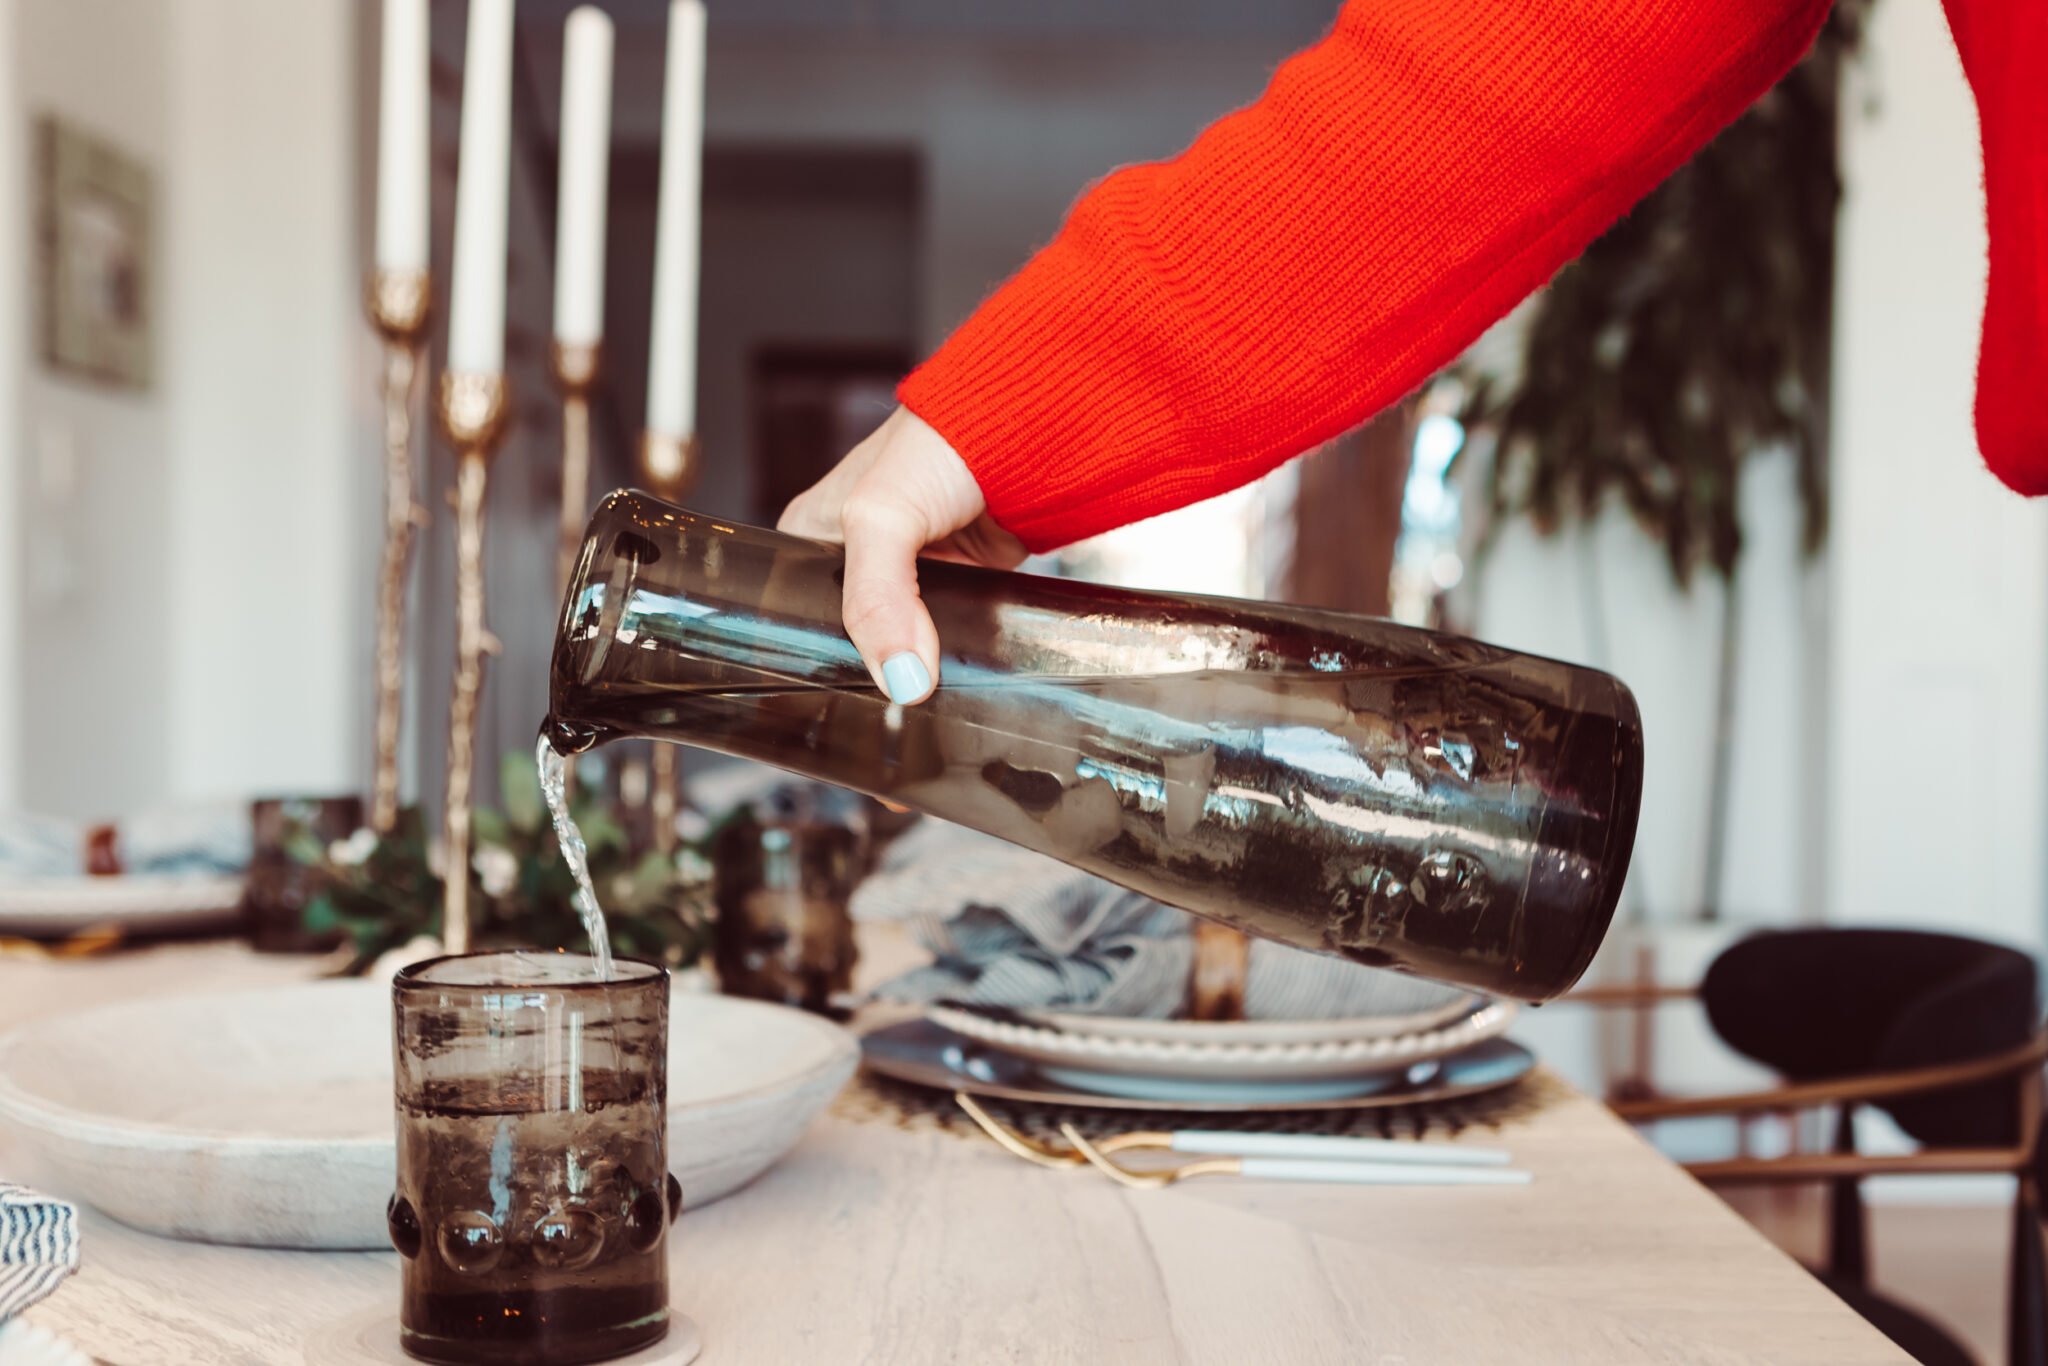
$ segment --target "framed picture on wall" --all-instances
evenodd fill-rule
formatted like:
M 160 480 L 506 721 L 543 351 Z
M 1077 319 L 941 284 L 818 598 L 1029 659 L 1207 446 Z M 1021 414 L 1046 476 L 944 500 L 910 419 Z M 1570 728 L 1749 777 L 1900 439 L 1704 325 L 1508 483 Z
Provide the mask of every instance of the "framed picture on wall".
M 126 388 L 146 389 L 151 381 L 153 351 L 150 266 L 152 250 L 152 176 L 147 166 L 115 146 L 60 119 L 44 115 L 37 123 L 39 262 L 39 330 L 42 356 L 49 367 Z

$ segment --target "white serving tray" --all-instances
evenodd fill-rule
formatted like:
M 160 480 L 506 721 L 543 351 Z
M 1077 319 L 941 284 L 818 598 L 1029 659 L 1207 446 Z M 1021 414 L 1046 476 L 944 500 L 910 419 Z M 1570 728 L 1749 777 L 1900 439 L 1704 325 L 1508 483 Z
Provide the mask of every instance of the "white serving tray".
M 39 1162 L 36 1181 L 148 1232 L 211 1242 L 322 1249 L 387 1247 L 384 1210 L 394 1183 L 390 987 L 378 982 L 348 981 L 125 1003 L 39 1020 L 0 1037 L 0 1123 L 18 1133 Z M 859 1049 L 850 1033 L 819 1017 L 764 1003 L 679 990 L 672 996 L 668 1071 L 671 1169 L 683 1184 L 686 1206 L 701 1206 L 747 1184 L 782 1156 L 855 1070 Z

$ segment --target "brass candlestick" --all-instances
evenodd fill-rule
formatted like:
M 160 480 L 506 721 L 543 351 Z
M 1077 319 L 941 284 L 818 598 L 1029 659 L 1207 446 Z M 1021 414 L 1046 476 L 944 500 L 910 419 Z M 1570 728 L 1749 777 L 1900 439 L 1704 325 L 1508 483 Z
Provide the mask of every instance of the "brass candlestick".
M 438 418 L 459 459 L 454 499 L 457 513 L 456 562 L 456 664 L 451 697 L 443 839 L 446 852 L 443 943 L 450 954 L 470 950 L 469 875 L 475 733 L 485 654 L 494 647 L 485 627 L 484 520 L 489 461 L 503 434 L 508 415 L 507 388 L 503 374 L 447 373 L 441 377 Z
M 557 559 L 557 593 L 565 593 L 580 549 L 583 526 L 588 513 L 592 437 L 589 399 L 601 369 L 601 344 L 554 342 L 550 354 L 552 376 L 563 398 L 563 451 Z M 576 756 L 570 756 L 564 763 L 564 799 L 575 793 Z
M 695 435 L 680 438 L 653 432 L 643 432 L 639 452 L 640 477 L 647 491 L 668 502 L 681 502 L 695 486 L 701 468 L 699 443 Z M 665 856 L 673 854 L 676 842 L 676 814 L 678 795 L 678 758 L 675 746 L 657 741 L 652 746 L 649 805 L 656 851 Z
M 556 341 L 551 348 L 552 376 L 563 397 L 563 459 L 557 567 L 558 589 L 565 591 L 577 557 L 588 512 L 592 433 L 589 400 L 601 369 L 601 346 L 596 343 L 575 344 Z
M 680 438 L 660 433 L 644 432 L 641 437 L 639 452 L 640 475 L 646 490 L 667 501 L 680 503 L 694 488 L 700 475 L 701 455 L 699 441 L 694 435 Z
M 385 344 L 384 393 L 384 542 L 380 569 L 376 647 L 375 763 L 372 789 L 371 826 L 380 833 L 388 833 L 395 824 L 399 799 L 398 753 L 402 721 L 406 598 L 410 559 L 416 532 L 426 524 L 426 513 L 416 500 L 412 458 L 413 389 L 430 306 L 430 281 L 426 271 L 373 271 L 365 293 L 369 319 Z

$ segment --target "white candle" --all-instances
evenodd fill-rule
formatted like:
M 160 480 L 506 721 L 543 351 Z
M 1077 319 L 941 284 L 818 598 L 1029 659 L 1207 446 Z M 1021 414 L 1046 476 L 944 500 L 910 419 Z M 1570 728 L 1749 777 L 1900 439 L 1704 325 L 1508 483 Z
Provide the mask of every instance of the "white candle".
M 423 272 L 428 269 L 429 209 L 429 49 L 427 0 L 383 0 L 375 264 L 382 271 Z
M 701 0 L 671 0 L 667 46 L 646 429 L 658 435 L 684 439 L 694 433 L 699 255 L 700 178 L 702 145 L 704 58 L 706 10 Z
M 494 374 L 503 372 L 507 259 L 513 0 L 470 0 L 463 87 L 450 310 L 449 370 L 458 373 Z
M 572 12 L 566 24 L 558 197 L 555 336 L 563 344 L 586 345 L 598 343 L 602 335 L 612 66 L 614 43 L 613 23 L 601 10 L 585 4 Z

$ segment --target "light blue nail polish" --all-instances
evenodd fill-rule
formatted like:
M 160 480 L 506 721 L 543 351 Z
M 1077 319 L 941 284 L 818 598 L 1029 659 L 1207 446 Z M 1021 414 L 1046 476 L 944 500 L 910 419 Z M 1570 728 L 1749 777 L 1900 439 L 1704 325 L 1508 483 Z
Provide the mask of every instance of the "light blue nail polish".
M 913 652 L 898 652 L 883 663 L 882 672 L 886 692 L 892 701 L 899 704 L 908 704 L 923 696 L 931 686 L 930 676 L 921 658 Z

